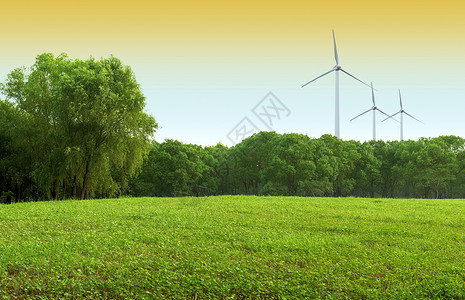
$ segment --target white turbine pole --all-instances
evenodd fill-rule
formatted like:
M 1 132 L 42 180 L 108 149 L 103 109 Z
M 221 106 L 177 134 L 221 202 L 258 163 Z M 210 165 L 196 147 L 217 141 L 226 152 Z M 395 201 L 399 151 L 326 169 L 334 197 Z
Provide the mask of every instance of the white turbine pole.
M 339 72 L 340 71 L 336 70 L 335 75 L 335 135 L 339 140 L 340 136 L 340 125 L 339 120 L 340 122 L 339 115 Z
M 376 141 L 376 109 L 373 109 L 373 141 Z
M 403 112 L 401 112 L 400 116 L 401 120 L 400 133 L 400 141 L 403 141 Z

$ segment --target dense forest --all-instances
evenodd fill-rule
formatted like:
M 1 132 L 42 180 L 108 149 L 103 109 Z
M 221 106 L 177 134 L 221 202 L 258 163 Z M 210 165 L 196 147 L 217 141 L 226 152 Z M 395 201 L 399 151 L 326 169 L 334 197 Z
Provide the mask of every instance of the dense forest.
M 435 138 L 423 138 L 417 141 L 388 142 L 380 141 L 361 142 L 355 141 L 344 141 L 330 135 L 324 135 L 319 138 L 313 138 L 300 134 L 278 134 L 274 132 L 260 132 L 229 148 L 221 144 L 211 147 L 202 147 L 168 139 L 162 143 L 153 142 L 149 154 L 139 176 L 132 180 L 129 192 L 135 196 L 168 196 L 234 194 L 267 195 L 388 197 L 445 198 L 465 198 L 465 140 L 455 136 L 443 136 Z
M 145 99 L 131 69 L 113 57 L 106 59 L 71 60 L 64 54 L 57 57 L 47 53 L 37 56 L 35 64 L 28 69 L 19 68 L 12 71 L 0 88 L 7 100 L 0 100 L 0 203 L 7 203 L 55 199 L 79 199 L 127 195 L 138 196 L 195 196 L 229 194 L 270 195 L 387 197 L 450 198 L 465 198 L 465 140 L 455 136 L 443 136 L 435 138 L 423 138 L 417 141 L 372 141 L 368 142 L 344 141 L 330 135 L 314 138 L 299 134 L 278 134 L 274 132 L 261 132 L 250 137 L 233 147 L 220 145 L 205 147 L 169 140 L 159 143 L 151 139 L 158 126 L 154 118 L 144 112 Z

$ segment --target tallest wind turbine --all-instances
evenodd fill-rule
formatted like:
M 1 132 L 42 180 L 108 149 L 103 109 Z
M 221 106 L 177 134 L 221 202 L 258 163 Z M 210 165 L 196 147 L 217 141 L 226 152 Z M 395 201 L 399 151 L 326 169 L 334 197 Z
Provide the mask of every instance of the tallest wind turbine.
M 332 31 L 333 35 L 334 49 L 334 53 L 336 64 L 331 70 L 317 77 L 303 85 L 302 88 L 316 80 L 332 72 L 335 72 L 335 136 L 340 139 L 340 133 L 339 112 L 339 71 L 341 71 L 353 78 L 369 87 L 371 87 L 369 85 L 352 75 L 343 69 L 342 68 L 339 64 L 339 62 L 337 50 L 336 43 L 335 39 L 334 30 Z

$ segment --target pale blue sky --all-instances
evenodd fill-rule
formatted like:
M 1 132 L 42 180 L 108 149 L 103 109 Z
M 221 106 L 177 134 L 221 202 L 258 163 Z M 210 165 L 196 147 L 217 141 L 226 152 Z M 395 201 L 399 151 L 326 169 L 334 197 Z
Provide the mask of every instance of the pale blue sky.
M 226 135 L 246 116 L 261 129 L 266 129 L 250 110 L 269 92 L 273 92 L 290 110 L 291 114 L 275 123 L 272 128 L 279 133 L 292 132 L 303 133 L 315 138 L 327 133 L 334 134 L 334 72 L 301 89 L 301 85 L 332 68 L 334 64 L 330 32 L 327 39 L 321 41 L 327 52 L 322 55 L 312 55 L 310 47 L 308 57 L 288 57 L 273 53 L 263 56 L 249 57 L 248 61 L 223 61 L 224 57 L 217 57 L 207 61 L 199 60 L 161 60 L 156 58 L 145 65 L 133 65 L 134 70 L 147 98 L 147 110 L 155 116 L 161 127 L 155 136 L 160 141 L 166 138 L 178 139 L 184 142 L 205 145 L 210 145 L 222 142 L 227 145 L 233 145 Z M 404 109 L 425 123 L 419 123 L 409 118 L 404 118 L 404 139 L 415 139 L 449 134 L 465 137 L 465 88 L 463 84 L 464 74 L 460 71 L 465 65 L 465 60 L 461 56 L 453 66 L 448 57 L 438 57 L 429 61 L 423 56 L 402 56 L 394 52 L 392 57 L 378 57 L 362 47 L 356 48 L 338 43 L 340 63 L 349 72 L 366 82 L 372 81 L 377 91 L 375 95 L 378 107 L 389 114 L 399 111 L 398 88 L 402 91 Z M 372 135 L 372 118 L 370 113 L 350 122 L 351 118 L 371 107 L 371 90 L 341 72 L 340 82 L 341 139 L 370 140 Z M 391 121 L 381 122 L 382 118 L 378 114 L 377 139 L 390 140 L 399 139 L 399 124 Z M 368 53 L 349 57 L 355 51 Z
M 166 4 L 170 8 L 165 11 L 155 2 L 148 11 L 138 11 L 150 3 L 142 3 L 138 6 L 122 3 L 110 8 L 122 8 L 104 15 L 96 24 L 88 22 L 109 9 L 102 4 L 101 10 L 83 10 L 88 18 L 82 18 L 80 14 L 56 6 L 57 12 L 52 12 L 43 6 L 47 22 L 33 10 L 24 11 L 19 4 L 15 4 L 16 15 L 5 13 L 0 29 L 7 40 L 2 46 L 0 61 L 0 81 L 15 67 L 32 65 L 37 54 L 51 52 L 57 55 L 65 51 L 71 58 L 106 57 L 113 54 L 133 69 L 147 99 L 147 112 L 153 114 L 160 126 L 154 138 L 159 141 L 169 138 L 202 145 L 211 145 L 221 142 L 232 145 L 227 135 L 246 116 L 260 129 L 266 129 L 250 110 L 269 92 L 273 92 L 292 113 L 271 127 L 279 133 L 294 132 L 316 137 L 327 133 L 334 134 L 334 72 L 302 89 L 304 83 L 334 67 L 333 45 L 331 29 L 335 30 L 340 62 L 345 69 L 365 82 L 372 81 L 376 89 L 377 106 L 390 114 L 399 110 L 398 89 L 402 90 L 405 110 L 424 122 L 424 125 L 405 117 L 404 139 L 454 134 L 465 137 L 465 90 L 463 70 L 465 66 L 464 18 L 459 18 L 463 2 L 454 1 L 455 6 L 421 2 L 421 6 L 411 2 L 393 7 L 391 2 L 378 2 L 379 7 L 343 2 L 344 10 L 334 12 L 330 4 L 298 2 L 273 3 L 265 7 L 259 4 L 253 9 L 246 3 L 236 3 L 236 13 L 218 4 L 214 7 L 205 3 L 198 8 L 204 19 L 198 19 L 187 6 L 179 14 L 176 4 Z M 371 107 L 371 90 L 344 74 L 340 74 L 341 139 L 370 140 L 372 135 L 371 115 L 366 115 L 350 123 L 350 119 Z M 399 139 L 399 124 L 391 121 L 382 123 L 378 117 L 377 138 L 387 140 Z M 18 13 L 27 13 L 30 23 L 14 27 L 7 17 L 19 22 L 26 16 Z M 113 16 L 124 16 L 126 10 L 132 10 L 133 21 L 122 22 Z M 307 13 L 303 6 L 315 8 Z M 66 14 L 74 21 L 66 23 Z M 225 19 L 220 13 L 232 14 Z M 287 16 L 286 22 L 280 22 L 283 15 Z
M 144 54 L 144 60 L 125 51 L 93 49 L 75 51 L 64 48 L 48 48 L 24 50 L 14 58 L 0 60 L 2 81 L 14 67 L 32 65 L 36 54 L 46 51 L 51 51 L 57 54 L 64 50 L 71 57 L 86 58 L 92 55 L 96 58 L 113 54 L 132 67 L 147 99 L 146 111 L 154 115 L 160 127 L 154 138 L 160 142 L 167 138 L 203 145 L 212 145 L 221 142 L 229 146 L 233 144 L 227 135 L 244 117 L 248 117 L 260 129 L 267 129 L 254 115 L 251 110 L 271 90 L 292 113 L 278 121 L 271 127 L 278 133 L 295 132 L 317 137 L 327 133 L 334 134 L 334 72 L 301 89 L 301 85 L 332 68 L 334 63 L 331 33 L 313 46 L 304 41 L 300 44 L 288 45 L 287 53 L 294 47 L 298 49 L 293 57 L 272 49 L 266 53 L 253 51 L 248 55 L 246 49 L 239 57 L 217 54 L 207 58 L 190 56 L 188 49 L 179 56 L 164 56 Z M 378 107 L 389 114 L 397 112 L 399 108 L 398 89 L 402 90 L 404 109 L 425 123 L 419 123 L 406 117 L 404 121 L 404 139 L 415 139 L 450 134 L 465 137 L 465 91 L 463 70 L 465 66 L 465 58 L 461 56 L 454 57 L 441 55 L 434 57 L 411 51 L 404 53 L 399 49 L 390 55 L 379 56 L 373 51 L 384 46 L 368 47 L 369 43 L 356 45 L 348 43 L 350 31 L 344 30 L 344 36 L 339 39 L 336 31 L 340 63 L 346 70 L 366 82 L 373 81 Z M 371 107 L 371 90 L 341 72 L 340 82 L 341 139 L 371 140 L 372 132 L 372 121 L 370 113 L 349 123 L 351 118 Z M 378 114 L 377 139 L 390 140 L 399 139 L 399 124 L 391 121 L 380 122 L 382 118 Z

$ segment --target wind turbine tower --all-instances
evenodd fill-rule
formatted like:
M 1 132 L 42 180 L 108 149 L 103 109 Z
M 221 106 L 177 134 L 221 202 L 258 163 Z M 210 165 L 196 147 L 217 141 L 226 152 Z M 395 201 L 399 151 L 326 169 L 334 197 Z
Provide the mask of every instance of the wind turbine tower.
M 370 86 L 356 77 L 352 75 L 346 71 L 339 65 L 339 61 L 338 56 L 336 44 L 334 30 L 331 32 L 333 33 L 334 53 L 336 64 L 331 70 L 313 79 L 302 86 L 302 88 L 306 86 L 316 80 L 332 72 L 335 72 L 335 136 L 340 139 L 340 123 L 339 118 L 340 120 L 339 113 L 339 70 L 367 86 L 370 87 Z
M 423 124 L 423 122 L 422 122 L 408 113 L 403 109 L 401 94 L 400 89 L 399 91 L 400 109 L 398 112 L 390 116 L 382 121 L 383 122 L 388 119 L 393 117 L 398 114 L 400 114 L 400 141 L 403 141 L 403 115 L 404 113 L 408 116 L 419 122 Z
M 376 110 L 377 110 L 388 117 L 390 116 L 381 110 L 376 106 L 374 93 L 373 84 L 371 83 L 372 98 L 373 106 L 368 110 L 358 115 L 350 120 L 351 121 L 352 121 L 361 116 L 371 111 L 373 111 L 373 141 L 376 141 Z

